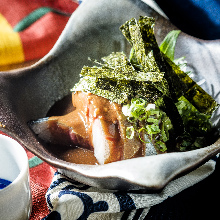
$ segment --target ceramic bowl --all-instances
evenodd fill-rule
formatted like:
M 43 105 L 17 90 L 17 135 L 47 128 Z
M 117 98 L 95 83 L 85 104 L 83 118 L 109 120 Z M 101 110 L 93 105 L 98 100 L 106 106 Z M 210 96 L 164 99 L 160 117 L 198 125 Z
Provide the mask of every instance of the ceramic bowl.
M 11 138 L 0 134 L 0 176 L 1 180 L 6 180 L 11 182 L 10 184 L 0 190 L 0 219 L 3 220 L 7 219 L 16 220 L 22 220 L 29 219 L 30 213 L 31 213 L 32 201 L 30 186 L 29 181 L 29 174 L 28 159 L 25 151 L 23 147 L 17 142 Z
M 49 149 L 38 140 L 27 124 L 28 121 L 45 117 L 53 104 L 71 92 L 69 91 L 79 79 L 79 74 L 83 65 L 91 65 L 88 60 L 88 57 L 98 59 L 109 54 L 114 51 L 124 51 L 127 55 L 130 50 L 130 46 L 120 31 L 119 28 L 123 23 L 133 17 L 137 18 L 141 15 L 155 17 L 156 21 L 155 30 L 155 34 L 159 44 L 169 31 L 176 29 L 169 21 L 160 15 L 140 0 L 113 0 L 109 1 L 97 0 L 84 1 L 73 14 L 60 37 L 51 51 L 42 59 L 32 66 L 17 70 L 0 73 L 0 116 L 1 130 L 12 136 L 29 150 L 48 163 L 56 167 L 69 176 L 81 182 L 94 186 L 111 189 L 136 189 L 140 188 L 151 189 L 160 189 L 166 185 L 170 180 L 183 173 L 188 172 L 206 161 L 220 151 L 220 140 L 212 145 L 199 150 L 181 153 L 171 153 L 163 155 L 132 159 L 98 166 L 77 164 L 67 162 L 62 160 L 59 156 L 54 154 L 53 149 Z M 188 36 L 187 34 L 181 33 L 178 39 L 176 47 L 176 58 L 185 56 L 188 63 L 188 68 L 192 71 L 194 79 L 201 83 L 203 88 L 215 98 L 220 104 L 220 98 L 219 94 L 220 82 L 218 76 L 220 73 L 220 45 L 219 41 L 204 41 Z M 214 125 L 219 126 L 218 116 L 220 111 L 217 111 L 213 118 Z

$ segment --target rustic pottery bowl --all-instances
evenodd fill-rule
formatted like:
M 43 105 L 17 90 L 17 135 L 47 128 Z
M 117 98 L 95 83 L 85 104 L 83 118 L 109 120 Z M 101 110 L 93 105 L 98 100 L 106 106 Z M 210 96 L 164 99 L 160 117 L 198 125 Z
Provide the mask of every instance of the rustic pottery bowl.
M 220 151 L 220 139 L 212 145 L 202 149 L 180 153 L 172 153 L 156 156 L 152 156 L 127 160 L 103 165 L 86 165 L 70 163 L 63 160 L 50 149 L 40 142 L 28 126 L 27 122 L 31 120 L 35 120 L 46 116 L 49 110 L 54 103 L 70 93 L 70 89 L 79 79 L 79 73 L 83 65 L 91 65 L 88 60 L 88 57 L 98 59 L 115 51 L 123 51 L 128 54 L 130 47 L 126 40 L 119 30 L 119 27 L 126 21 L 133 17 L 137 18 L 141 15 L 155 17 L 156 21 L 155 30 L 155 34 L 159 44 L 169 31 L 176 29 L 168 20 L 161 16 L 140 0 L 113 0 L 109 1 L 97 0 L 84 1 L 73 14 L 70 19 L 59 39 L 51 51 L 37 63 L 29 67 L 12 71 L 4 72 L 0 72 L 0 130 L 10 135 L 29 150 L 48 163 L 58 168 L 67 175 L 81 182 L 94 186 L 111 189 L 137 189 L 141 188 L 150 189 L 162 189 L 170 180 L 199 166 L 215 155 Z M 220 98 L 219 94 L 220 82 L 218 75 L 220 74 L 220 41 L 206 41 L 194 38 L 183 33 L 181 33 L 178 39 L 176 47 L 176 58 L 185 56 L 188 63 L 188 68 L 193 72 L 195 81 L 203 82 L 202 87 L 216 99 L 220 104 Z M 220 128 L 218 118 L 219 112 L 217 111 L 213 118 L 214 125 Z

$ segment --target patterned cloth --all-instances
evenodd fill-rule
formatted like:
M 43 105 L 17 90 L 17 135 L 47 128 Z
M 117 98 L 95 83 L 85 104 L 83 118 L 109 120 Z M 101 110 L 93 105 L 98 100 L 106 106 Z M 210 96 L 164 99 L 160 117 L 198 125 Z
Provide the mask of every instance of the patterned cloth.
M 46 194 L 47 205 L 51 212 L 45 219 L 69 220 L 92 219 L 144 219 L 147 215 L 151 207 L 162 202 L 168 198 L 175 195 L 199 182 L 211 174 L 215 170 L 216 158 L 213 158 L 200 167 L 186 175 L 178 178 L 170 182 L 162 191 L 154 193 L 146 192 L 142 190 L 134 191 L 117 191 L 100 189 L 82 184 L 69 179 L 60 173 L 56 171 L 51 185 Z
M 41 58 L 48 53 L 55 43 L 63 30 L 68 20 L 71 15 L 79 5 L 78 1 L 66 0 L 28 0 L 8 0 L 6 5 L 5 0 L 0 0 L 0 69 L 4 70 L 7 69 L 7 65 L 21 63 L 32 60 L 36 60 Z
M 28 156 L 29 162 L 30 183 L 32 194 L 32 203 L 33 203 L 31 215 L 29 220 L 39 220 L 43 218 L 49 214 L 49 210 L 48 210 L 45 198 L 45 195 L 51 183 L 53 176 L 56 171 L 57 170 L 46 163 L 42 161 L 37 157 L 30 152 L 26 150 Z

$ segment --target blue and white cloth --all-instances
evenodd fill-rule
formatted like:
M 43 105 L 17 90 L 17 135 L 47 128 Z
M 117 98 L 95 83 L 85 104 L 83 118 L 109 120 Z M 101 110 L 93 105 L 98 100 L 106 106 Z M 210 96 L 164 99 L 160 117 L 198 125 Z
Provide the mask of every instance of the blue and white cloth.
M 163 190 L 153 193 L 149 193 L 142 190 L 136 191 L 119 191 L 100 189 L 83 184 L 67 178 L 59 172 L 55 173 L 52 183 L 46 194 L 47 205 L 51 212 L 44 220 L 82 220 L 89 219 L 87 220 L 101 219 L 105 220 L 134 219 L 138 220 L 145 219 L 151 207 L 165 201 L 167 198 L 172 197 L 184 190 L 192 186 L 206 178 L 215 171 L 216 160 L 217 156 L 195 170 L 170 182 Z

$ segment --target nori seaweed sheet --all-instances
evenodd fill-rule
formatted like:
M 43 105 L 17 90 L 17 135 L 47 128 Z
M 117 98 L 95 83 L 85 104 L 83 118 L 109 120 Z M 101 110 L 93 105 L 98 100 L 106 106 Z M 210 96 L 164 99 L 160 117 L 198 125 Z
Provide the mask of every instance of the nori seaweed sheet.
M 90 92 L 108 99 L 113 102 L 121 104 L 125 104 L 135 97 L 144 97 L 150 103 L 156 103 L 159 108 L 165 112 L 172 122 L 173 126 L 173 131 L 170 139 L 175 140 L 187 132 L 182 119 L 175 104 L 177 103 L 180 97 L 184 97 L 200 112 L 211 116 L 214 111 L 219 106 L 216 101 L 199 86 L 195 82 L 161 51 L 157 43 L 154 33 L 154 29 L 155 19 L 153 18 L 140 16 L 138 22 L 134 17 L 121 26 L 120 30 L 132 46 L 129 60 L 123 52 L 112 53 L 108 56 L 102 58 L 102 63 L 94 61 L 98 66 L 89 67 L 84 66 L 81 72 L 81 79 L 71 91 L 81 91 Z

